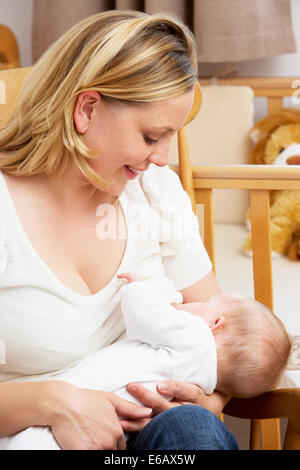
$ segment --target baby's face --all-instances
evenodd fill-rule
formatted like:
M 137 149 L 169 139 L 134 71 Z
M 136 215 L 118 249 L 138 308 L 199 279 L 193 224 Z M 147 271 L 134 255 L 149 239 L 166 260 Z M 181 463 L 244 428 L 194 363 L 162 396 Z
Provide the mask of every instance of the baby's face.
M 222 315 L 223 315 L 225 309 L 229 309 L 235 302 L 241 300 L 243 297 L 235 294 L 227 294 L 221 293 L 211 297 L 208 301 L 204 302 L 200 302 L 188 303 L 176 305 L 177 309 L 185 310 L 191 313 L 199 316 L 205 320 L 207 324 L 211 327 L 216 319 Z

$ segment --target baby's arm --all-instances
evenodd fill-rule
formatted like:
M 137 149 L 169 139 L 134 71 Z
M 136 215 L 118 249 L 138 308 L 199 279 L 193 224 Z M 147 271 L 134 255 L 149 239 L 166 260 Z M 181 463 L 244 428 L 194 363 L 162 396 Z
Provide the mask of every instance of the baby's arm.
M 188 352 L 198 348 L 201 334 L 203 335 L 203 329 L 207 326 L 202 319 L 182 310 L 177 310 L 161 298 L 151 282 L 147 281 L 140 281 L 140 277 L 137 282 L 131 282 L 121 288 L 121 307 L 127 330 L 127 334 L 128 338 L 141 341 L 149 344 L 154 347 L 164 347 L 183 352 Z M 127 273 L 123 278 L 132 279 Z

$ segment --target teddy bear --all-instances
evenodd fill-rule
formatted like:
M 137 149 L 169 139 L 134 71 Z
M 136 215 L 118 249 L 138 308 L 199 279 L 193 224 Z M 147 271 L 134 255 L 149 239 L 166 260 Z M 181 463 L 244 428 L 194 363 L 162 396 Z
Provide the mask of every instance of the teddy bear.
M 254 143 L 254 146 L 250 156 L 250 163 L 255 164 L 278 165 L 300 165 L 300 111 L 292 108 L 285 108 L 278 112 L 259 120 L 253 127 L 250 135 Z M 273 258 L 285 256 L 294 261 L 300 261 L 300 190 L 275 190 L 270 192 L 270 230 L 272 254 Z M 244 250 L 246 254 L 251 255 L 251 234 L 249 234 L 244 243 Z M 248 228 L 250 219 L 250 210 L 248 210 L 246 217 Z

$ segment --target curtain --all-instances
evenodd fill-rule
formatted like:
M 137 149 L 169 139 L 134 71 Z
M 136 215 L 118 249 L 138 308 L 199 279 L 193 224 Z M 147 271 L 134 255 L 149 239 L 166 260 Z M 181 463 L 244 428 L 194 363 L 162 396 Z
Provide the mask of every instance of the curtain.
M 158 12 L 170 12 L 181 18 L 194 32 L 198 49 L 198 62 L 230 62 L 268 57 L 275 55 L 295 52 L 296 48 L 292 24 L 290 0 L 142 0 L 34 0 L 32 34 L 32 51 L 33 63 L 37 60 L 50 44 L 72 26 L 84 18 L 102 11 L 112 9 L 133 9 L 147 12 L 151 14 Z

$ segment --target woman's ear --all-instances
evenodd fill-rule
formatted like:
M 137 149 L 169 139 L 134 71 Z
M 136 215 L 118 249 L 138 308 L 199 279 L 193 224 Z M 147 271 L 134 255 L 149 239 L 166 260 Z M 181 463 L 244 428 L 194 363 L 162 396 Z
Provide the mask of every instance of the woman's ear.
M 82 134 L 86 132 L 91 121 L 94 113 L 96 109 L 100 106 L 101 102 L 101 96 L 98 92 L 92 91 L 86 91 L 88 92 L 83 92 L 78 95 L 73 115 L 75 126 L 78 133 Z
M 210 326 L 211 330 L 213 333 L 214 334 L 217 330 L 221 328 L 225 325 L 226 321 L 224 316 L 220 315 L 215 318 Z

